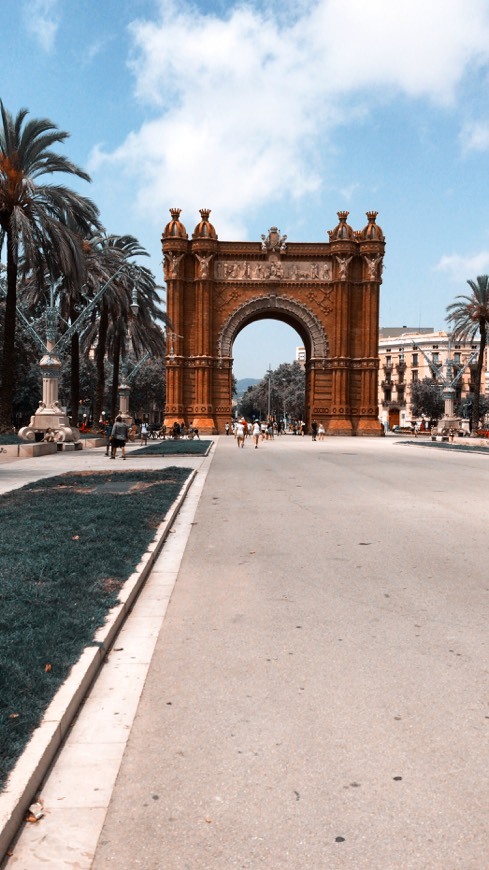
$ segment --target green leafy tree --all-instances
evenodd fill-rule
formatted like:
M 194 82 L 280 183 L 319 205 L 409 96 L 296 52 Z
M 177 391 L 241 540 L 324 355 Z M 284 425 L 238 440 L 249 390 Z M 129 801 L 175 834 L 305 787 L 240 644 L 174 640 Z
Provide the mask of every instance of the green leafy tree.
M 285 362 L 272 372 L 265 375 L 263 379 L 253 386 L 249 387 L 242 397 L 239 409 L 241 414 L 248 418 L 259 416 L 266 417 L 268 413 L 269 396 L 271 416 L 282 417 L 284 413 L 290 418 L 302 418 L 304 413 L 305 395 L 305 376 L 304 369 L 297 361 L 291 364 Z
M 481 382 L 487 338 L 487 327 L 489 323 L 489 275 L 478 276 L 475 281 L 469 280 L 467 282 L 472 292 L 468 294 L 457 296 L 454 302 L 447 306 L 447 320 L 452 326 L 454 337 L 462 341 L 473 341 L 477 333 L 480 339 L 479 352 L 477 362 L 475 382 L 475 389 L 472 408 L 472 429 L 478 429 L 481 414 L 480 399 Z
M 135 374 L 131 382 L 130 405 L 134 418 L 143 419 L 148 416 L 151 423 L 161 423 L 166 400 L 166 373 L 163 359 L 148 359 Z
M 90 181 L 89 176 L 72 162 L 52 150 L 52 146 L 64 142 L 69 134 L 60 130 L 48 119 L 33 119 L 26 121 L 28 111 L 22 108 L 15 118 L 0 102 L 0 255 L 6 244 L 7 289 L 2 357 L 0 404 L 0 428 L 9 429 L 12 422 L 12 406 L 15 382 L 15 343 L 17 292 L 20 266 L 26 272 L 48 270 L 52 276 L 58 270 L 67 275 L 75 275 L 82 279 L 84 264 L 78 233 L 84 235 L 98 224 L 98 210 L 90 200 L 64 186 L 38 183 L 38 179 L 46 174 L 65 173 Z M 73 224 L 79 232 L 72 230 Z
M 441 387 L 433 378 L 425 377 L 423 380 L 412 382 L 411 387 L 411 404 L 412 412 L 415 417 L 425 416 L 432 420 L 437 421 L 443 416 L 444 410 L 444 402 L 441 392 Z

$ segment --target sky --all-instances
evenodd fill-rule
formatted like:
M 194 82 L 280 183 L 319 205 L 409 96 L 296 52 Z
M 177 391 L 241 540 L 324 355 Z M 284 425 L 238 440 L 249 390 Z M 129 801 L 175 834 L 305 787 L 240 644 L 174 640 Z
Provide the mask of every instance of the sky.
M 162 284 L 161 234 L 172 207 L 179 207 L 189 236 L 200 219 L 199 208 L 208 208 L 220 240 L 257 240 L 274 225 L 293 242 L 326 242 L 340 210 L 348 210 L 351 227 L 361 229 L 368 223 L 364 212 L 375 209 L 386 238 L 380 326 L 445 326 L 446 305 L 469 290 L 466 281 L 489 271 L 489 0 L 284 0 L 239 2 L 214 0 L 18 0 L 2 18 L 0 98 L 13 115 L 25 106 L 34 118 L 47 117 L 71 136 L 59 150 L 90 173 L 92 183 L 68 181 L 96 202 L 108 233 L 133 233 L 151 254 L 149 266 Z M 299 336 L 283 323 L 264 321 L 246 327 L 233 344 L 235 376 L 261 378 L 268 367 L 293 360 Z

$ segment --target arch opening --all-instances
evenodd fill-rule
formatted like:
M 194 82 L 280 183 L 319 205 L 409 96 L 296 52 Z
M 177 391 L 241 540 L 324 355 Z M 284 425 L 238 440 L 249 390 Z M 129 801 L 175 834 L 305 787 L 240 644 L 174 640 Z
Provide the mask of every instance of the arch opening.
M 285 363 L 289 364 L 298 359 L 303 362 L 305 357 L 310 358 L 310 343 L 309 338 L 303 330 L 299 331 L 296 324 L 279 318 L 265 317 L 259 317 L 242 326 L 234 338 L 231 351 L 233 362 L 233 375 L 239 380 L 246 378 L 261 379 L 269 368 L 275 369 L 281 364 Z

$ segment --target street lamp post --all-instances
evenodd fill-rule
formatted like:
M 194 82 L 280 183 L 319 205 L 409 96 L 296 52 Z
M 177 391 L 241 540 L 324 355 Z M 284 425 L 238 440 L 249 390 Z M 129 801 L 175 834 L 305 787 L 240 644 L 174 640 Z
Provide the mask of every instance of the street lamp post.
M 27 441 L 34 441 L 37 433 L 44 435 L 47 429 L 53 429 L 56 441 L 79 445 L 80 435 L 77 427 L 71 425 L 69 419 L 59 404 L 58 391 L 62 366 L 60 358 L 74 334 L 78 333 L 116 276 L 125 268 L 131 268 L 131 264 L 123 263 L 96 293 L 73 324 L 58 338 L 59 305 L 56 300 L 56 293 L 62 281 L 62 277 L 51 284 L 50 291 L 50 301 L 44 312 L 45 328 L 45 341 L 38 333 L 31 322 L 26 317 L 17 305 L 17 315 L 43 354 L 39 363 L 43 379 L 43 390 L 42 399 L 29 424 L 19 430 L 19 437 Z M 132 290 L 131 310 L 138 311 L 137 294 L 137 283 Z
M 462 377 L 463 372 L 471 365 L 478 355 L 478 349 L 473 353 L 464 365 L 463 364 L 454 377 L 453 374 L 453 362 L 451 356 L 451 352 L 450 341 L 448 347 L 448 352 L 445 366 L 446 374 L 443 374 L 443 366 L 430 359 L 425 351 L 413 341 L 413 348 L 419 350 L 425 359 L 435 380 L 439 382 L 443 388 L 442 393 L 442 397 L 444 401 L 444 415 L 438 426 L 437 430 L 439 435 L 444 435 L 451 429 L 459 430 L 461 423 L 460 418 L 455 416 L 454 407 L 455 398 L 456 394 L 455 387 Z
M 268 421 L 270 420 L 271 412 L 271 382 L 272 376 L 271 363 L 269 363 L 268 376 Z
M 122 417 L 123 421 L 132 427 L 133 419 L 129 411 L 130 382 L 135 374 L 151 355 L 149 350 L 136 365 L 132 369 L 128 374 L 124 365 L 121 371 L 121 383 L 118 387 L 119 401 L 119 410 L 118 414 Z

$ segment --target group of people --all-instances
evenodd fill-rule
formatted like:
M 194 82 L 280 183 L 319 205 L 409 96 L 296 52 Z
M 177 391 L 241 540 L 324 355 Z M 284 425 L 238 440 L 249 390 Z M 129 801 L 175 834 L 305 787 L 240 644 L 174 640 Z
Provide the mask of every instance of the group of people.
M 139 424 L 130 426 L 119 414 L 114 423 L 107 421 L 102 425 L 106 441 L 106 455 L 112 459 L 116 458 L 118 447 L 121 451 L 122 460 L 126 458 L 126 445 L 128 441 L 135 442 L 139 435 L 141 445 L 147 445 L 148 439 L 155 436 L 164 440 L 168 437 L 178 440 L 179 438 L 186 437 L 191 440 L 195 438 L 200 439 L 198 428 L 191 424 L 187 427 L 182 423 L 175 422 L 169 429 L 164 425 L 154 428 L 144 421 Z
M 273 440 L 275 435 L 285 434 L 285 427 L 283 423 L 272 421 L 260 421 L 256 420 L 252 423 L 248 422 L 243 418 L 235 422 L 225 424 L 225 432 L 228 437 L 231 433 L 235 437 L 238 447 L 243 448 L 246 437 L 252 437 L 254 442 L 255 449 L 258 448 L 259 441 Z M 313 441 L 320 440 L 324 440 L 325 434 L 325 428 L 323 424 L 314 420 L 311 424 L 311 433 Z M 301 424 L 300 434 L 304 437 L 306 428 L 305 424 Z

